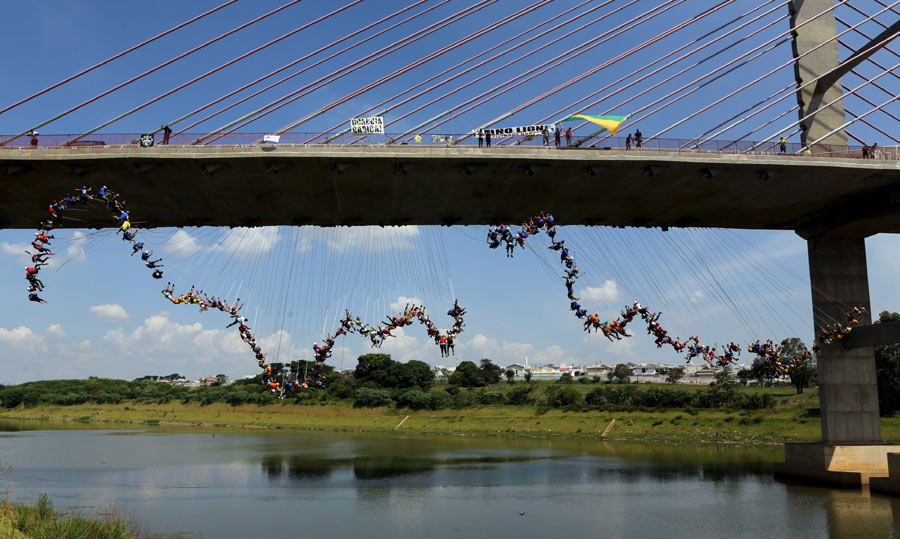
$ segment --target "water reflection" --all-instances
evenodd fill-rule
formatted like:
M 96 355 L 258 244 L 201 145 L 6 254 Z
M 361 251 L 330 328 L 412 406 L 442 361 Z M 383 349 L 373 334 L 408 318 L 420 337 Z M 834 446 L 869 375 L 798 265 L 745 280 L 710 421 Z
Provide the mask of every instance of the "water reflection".
M 212 537 L 256 537 L 261 535 L 259 514 L 290 515 L 303 524 L 302 535 L 313 537 L 544 537 L 550 535 L 632 537 L 900 537 L 900 500 L 857 490 L 842 491 L 773 481 L 770 464 L 784 458 L 782 449 L 543 440 L 487 439 L 314 432 L 257 432 L 144 427 L 104 430 L 85 425 L 43 422 L 0 422 L 0 457 L 15 468 L 0 487 L 10 486 L 14 499 L 33 500 L 44 491 L 62 508 L 90 513 L 111 503 L 134 511 L 155 532 L 186 530 Z M 266 528 L 267 538 L 301 536 L 295 529 Z

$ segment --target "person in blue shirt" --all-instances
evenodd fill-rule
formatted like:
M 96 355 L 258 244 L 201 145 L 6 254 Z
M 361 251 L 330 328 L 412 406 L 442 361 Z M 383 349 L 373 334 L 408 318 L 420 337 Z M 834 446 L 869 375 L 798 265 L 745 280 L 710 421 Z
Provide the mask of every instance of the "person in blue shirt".
M 142 250 L 144 246 L 144 242 L 135 242 L 132 247 L 133 248 L 133 252 L 131 253 L 131 257 L 132 256 L 136 253 Z

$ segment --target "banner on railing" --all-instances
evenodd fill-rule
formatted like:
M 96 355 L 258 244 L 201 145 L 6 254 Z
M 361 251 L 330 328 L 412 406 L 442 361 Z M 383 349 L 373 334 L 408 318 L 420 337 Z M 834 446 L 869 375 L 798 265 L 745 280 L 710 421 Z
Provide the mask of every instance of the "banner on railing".
M 268 134 L 263 136 L 263 139 L 264 143 L 279 143 L 280 139 L 280 135 L 279 135 Z
M 431 135 L 431 139 L 432 143 L 450 143 L 454 140 L 452 135 Z
M 352 118 L 350 121 L 351 129 L 351 133 L 355 135 L 360 135 L 385 134 L 384 125 L 384 120 L 382 116 L 374 116 L 376 117 L 362 118 Z
M 481 129 L 482 134 L 489 134 L 493 137 L 508 136 L 518 136 L 539 135 L 546 129 L 551 135 L 555 130 L 555 126 L 550 124 L 543 124 L 539 125 L 534 125 L 499 128 Z M 473 133 L 477 136 L 478 132 Z

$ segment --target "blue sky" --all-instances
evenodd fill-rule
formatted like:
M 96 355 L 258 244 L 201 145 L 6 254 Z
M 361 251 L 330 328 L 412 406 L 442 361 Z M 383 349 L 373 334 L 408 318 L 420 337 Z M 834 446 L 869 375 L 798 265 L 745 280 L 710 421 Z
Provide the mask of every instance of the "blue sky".
M 584 331 L 568 310 L 557 261 L 541 236 L 511 260 L 485 247 L 482 227 L 429 228 L 412 227 L 399 229 L 156 229 L 143 238 L 165 258 L 167 276 L 221 295 L 241 289 L 255 330 L 264 337 L 272 359 L 308 358 L 310 346 L 346 307 L 378 320 L 407 298 L 423 299 L 442 325 L 449 325 L 445 313 L 454 294 L 469 310 L 456 358 L 442 359 L 417 326 L 383 347 L 399 359 L 422 359 L 436 365 L 488 356 L 498 362 L 558 362 L 681 361 L 670 352 L 658 352 L 645 334 L 615 345 Z M 32 231 L 4 230 L 0 234 L 0 300 L 5 307 L 0 322 L 0 382 L 96 375 L 125 377 L 178 372 L 193 377 L 221 372 L 234 376 L 255 373 L 254 361 L 222 314 L 171 305 L 159 293 L 160 287 L 111 231 L 60 231 L 53 246 L 61 253 L 43 273 L 49 305 L 37 306 L 24 299 L 24 252 Z M 812 341 L 805 242 L 789 232 L 616 230 L 565 226 L 561 230 L 586 276 L 579 283 L 586 306 L 608 315 L 635 299 L 663 312 L 665 325 L 681 336 L 694 332 L 710 343 L 796 336 Z M 2 28 L 7 39 L 26 53 L 3 56 L 2 107 L 217 4 L 201 0 L 176 11 L 172 2 L 111 3 L 50 1 L 6 5 Z M 149 131 L 236 87 L 387 14 L 408 4 L 367 1 L 107 128 L 105 134 Z M 282 3 L 240 1 L 198 23 L 1 116 L 0 133 L 18 132 Z M 41 133 L 79 133 L 342 4 L 306 1 L 41 129 Z M 662 15 L 451 121 L 434 132 L 464 133 L 700 13 L 696 3 L 683 1 Z M 528 4 L 502 0 L 476 14 L 325 87 L 242 130 L 270 132 Z M 318 117 L 297 130 L 323 131 L 516 33 L 526 30 L 577 2 L 559 0 Z M 689 28 L 554 94 L 497 125 L 524 125 L 552 116 L 567 105 L 752 8 L 737 1 Z M 553 34 L 558 35 L 598 15 L 626 5 L 619 13 L 399 122 L 390 130 L 403 130 L 505 81 L 662 3 L 642 1 L 613 3 Z M 309 71 L 294 81 L 197 128 L 209 130 L 473 3 L 453 0 L 411 23 Z M 639 124 L 646 137 L 788 60 L 791 51 L 784 45 Z M 710 129 L 741 106 L 790 84 L 794 75 L 788 66 L 740 96 L 676 128 L 665 136 L 689 139 Z M 873 309 L 897 309 L 897 294 L 890 281 L 897 264 L 895 238 L 883 235 L 868 239 Z M 696 69 L 612 112 L 624 114 L 644 106 L 786 30 L 782 23 Z M 351 367 L 356 356 L 370 348 L 355 336 L 341 342 L 331 362 Z M 569 112 L 599 113 L 662 80 L 659 76 L 623 91 L 594 108 Z M 451 89 L 552 38 L 548 35 L 446 86 Z M 761 115 L 756 127 L 794 104 L 792 96 Z M 886 144 L 884 137 L 865 125 L 850 128 L 858 136 Z M 784 7 L 735 36 L 742 36 L 787 12 Z M 767 135 L 797 118 L 794 112 L 762 131 Z M 666 75 L 701 59 L 696 54 L 669 70 Z M 431 94 L 395 112 L 399 115 L 437 95 Z M 891 67 L 897 59 L 885 50 L 878 61 Z M 885 117 L 871 116 L 872 123 L 890 132 Z M 852 24 L 861 16 L 845 10 L 838 15 Z M 886 97 L 868 88 L 866 98 L 879 103 Z M 871 35 L 880 31 L 870 22 L 861 28 Z M 572 14 L 602 5 L 593 1 Z M 892 77 L 883 78 L 886 88 L 895 87 Z M 857 114 L 871 106 L 855 102 Z M 409 13 L 440 3 L 432 0 Z M 865 66 L 870 77 L 880 70 Z

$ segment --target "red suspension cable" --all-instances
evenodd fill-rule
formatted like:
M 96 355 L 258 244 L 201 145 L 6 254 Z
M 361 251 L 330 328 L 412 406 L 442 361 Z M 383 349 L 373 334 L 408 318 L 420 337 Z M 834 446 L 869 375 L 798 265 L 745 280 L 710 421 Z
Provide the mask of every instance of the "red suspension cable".
M 68 145 L 86 136 L 112 124 L 134 113 L 207 77 L 240 61 L 272 45 L 282 41 L 362 2 L 364 0 L 352 0 L 352 1 L 320 17 L 248 51 L 192 79 L 149 100 L 110 120 L 105 122 L 68 141 L 63 145 Z M 154 134 L 163 128 L 153 131 Z
M 239 0 L 227 0 L 227 1 L 205 12 L 131 47 L 73 75 L 62 80 L 7 107 L 0 110 L 0 115 L 31 100 L 111 62 L 142 47 L 195 22 L 238 1 Z
M 172 126 L 254 85 L 326 50 L 428 1 L 429 0 L 419 0 L 414 3 L 347 35 L 330 43 L 246 84 L 183 116 L 168 124 Z M 174 137 L 219 114 L 233 107 L 318 65 L 389 31 L 434 9 L 447 2 L 442 2 L 376 33 L 353 44 L 311 65 L 281 79 L 275 83 L 203 118 L 180 130 L 172 135 Z
M 23 136 L 29 132 L 40 128 L 69 114 L 146 76 L 218 41 L 250 26 L 293 5 L 298 3 L 303 0 L 290 0 L 289 2 L 273 10 L 222 34 L 171 59 L 127 80 L 63 112 L 13 137 L 0 142 L 1 146 L 16 138 Z

